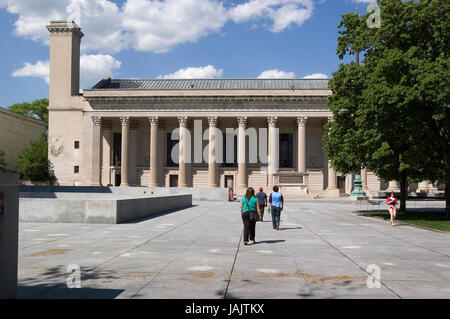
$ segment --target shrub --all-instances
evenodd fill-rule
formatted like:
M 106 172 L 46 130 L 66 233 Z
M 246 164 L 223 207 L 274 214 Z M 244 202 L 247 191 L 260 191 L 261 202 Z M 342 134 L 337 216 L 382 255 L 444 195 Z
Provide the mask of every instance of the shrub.
M 43 134 L 38 140 L 34 141 L 30 141 L 29 146 L 24 149 L 19 157 L 17 168 L 22 180 L 26 180 L 44 182 L 49 182 L 53 184 L 56 180 L 52 170 L 52 165 L 48 159 L 48 142 Z

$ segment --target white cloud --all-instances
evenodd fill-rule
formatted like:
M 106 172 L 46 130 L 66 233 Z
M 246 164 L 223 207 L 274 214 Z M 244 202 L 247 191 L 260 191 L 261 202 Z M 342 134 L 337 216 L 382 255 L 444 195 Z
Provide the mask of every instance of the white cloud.
M 119 69 L 121 65 L 121 61 L 117 60 L 113 57 L 109 55 L 98 54 L 96 55 L 82 55 L 80 58 L 80 88 L 86 88 L 91 87 L 95 84 L 100 80 L 105 77 L 114 75 L 115 70 Z
M 204 79 L 217 78 L 221 77 L 223 73 L 223 69 L 218 70 L 211 65 L 203 67 L 188 67 L 184 69 L 181 69 L 171 74 L 163 75 L 158 76 L 159 79 Z
M 260 79 L 290 79 L 295 77 L 295 74 L 292 72 L 287 72 L 276 69 L 271 69 L 273 70 L 267 70 L 262 72 L 258 77 Z
M 251 0 L 247 2 L 236 6 L 229 10 L 230 18 L 237 23 L 248 21 L 248 20 L 267 19 L 272 21 L 272 25 L 269 29 L 273 32 L 279 32 L 293 24 L 300 26 L 308 19 L 312 16 L 314 6 L 312 0 Z
M 49 62 L 48 60 L 46 61 L 39 61 L 35 64 L 30 64 L 32 63 L 25 62 L 23 67 L 19 69 L 14 71 L 12 74 L 13 77 L 36 77 L 41 78 L 45 80 L 48 85 L 49 81 Z
M 160 53 L 168 51 L 178 44 L 188 42 L 194 42 L 203 37 L 211 33 L 218 32 L 223 27 L 227 20 L 227 16 L 226 9 L 218 2 L 211 0 L 171 0 L 161 1 L 135 0 L 128 0 L 123 8 L 123 20 L 122 25 L 130 34 L 131 41 L 133 46 L 136 50 L 151 51 Z
M 324 74 L 320 73 L 313 73 L 315 74 L 308 75 L 303 78 L 305 79 L 328 79 L 328 76 Z
M 83 31 L 86 35 L 83 39 L 81 48 L 83 52 L 95 50 L 101 52 L 118 52 L 126 47 L 125 35 L 120 24 L 121 18 L 121 14 L 116 4 L 107 0 L 3 0 L 8 12 L 19 15 L 14 24 L 15 28 L 14 32 L 18 36 L 31 39 L 48 45 L 49 41 L 49 36 L 46 27 L 51 20 L 74 20 L 81 26 Z
M 91 87 L 102 78 L 113 75 L 115 70 L 119 69 L 122 63 L 109 55 L 97 54 L 99 55 L 82 55 L 80 58 L 80 87 L 83 88 Z M 49 84 L 49 61 L 39 61 L 33 64 L 25 62 L 23 67 L 11 73 L 13 77 L 36 77 L 44 79 Z
M 301 26 L 312 14 L 314 5 L 312 0 L 249 0 L 243 3 L 224 6 L 225 1 L 211 0 L 126 0 L 121 7 L 109 0 L 0 0 L 0 7 L 6 7 L 7 11 L 17 15 L 17 19 L 14 24 L 16 35 L 46 44 L 50 41 L 46 27 L 50 20 L 74 20 L 81 26 L 85 36 L 82 42 L 82 52 L 86 53 L 90 51 L 106 53 L 113 53 L 118 52 L 130 46 L 137 50 L 162 53 L 171 50 L 178 44 L 197 41 L 201 38 L 213 33 L 219 33 L 228 21 L 232 21 L 236 23 L 264 21 L 271 32 L 280 32 L 293 25 Z

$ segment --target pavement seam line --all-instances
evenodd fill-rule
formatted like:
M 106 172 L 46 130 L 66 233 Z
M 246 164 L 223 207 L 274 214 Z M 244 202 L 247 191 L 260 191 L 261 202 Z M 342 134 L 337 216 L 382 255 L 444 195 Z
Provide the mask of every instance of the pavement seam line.
M 115 259 L 121 255 L 144 245 L 149 242 L 166 234 L 202 216 L 207 213 L 209 212 L 207 211 L 202 214 L 193 218 L 193 219 L 187 221 L 165 232 L 158 235 L 139 245 L 117 255 L 89 269 L 84 272 L 84 276 L 99 267 Z M 43 292 L 37 296 L 35 297 L 38 298 L 57 288 L 58 287 L 62 286 L 66 283 L 59 283 L 52 287 L 51 287 Z M 112 225 L 108 226 L 106 227 L 111 227 Z
M 225 290 L 224 294 L 223 299 L 226 299 L 226 295 L 227 297 L 229 287 L 234 269 L 237 257 L 241 244 L 243 236 L 243 232 L 245 231 L 242 231 L 238 244 L 236 252 L 234 258 L 232 266 L 228 280 L 226 289 Z
M 373 275 L 369 273 L 362 267 L 356 262 L 337 248 L 332 244 L 325 239 L 310 228 L 305 224 L 301 222 L 308 230 L 337 251 L 342 255 L 349 260 L 364 272 L 368 274 L 369 276 Z M 378 280 L 374 278 L 376 280 L 386 288 L 394 294 L 401 299 L 404 299 L 399 295 L 391 288 L 385 284 L 382 280 Z M 298 220 L 298 218 L 294 216 L 294 219 Z
M 304 279 L 306 286 L 307 286 L 311 296 L 314 296 L 313 290 L 312 290 L 305 277 L 302 278 Z M 290 256 L 293 260 L 295 265 L 296 265 L 298 269 L 301 269 L 295 259 L 292 255 L 289 249 L 286 250 L 289 252 Z M 284 214 L 286 217 L 289 217 L 289 212 L 288 212 Z M 303 223 L 300 223 L 300 224 L 304 226 Z M 280 218 L 280 224 L 281 222 L 281 216 Z M 288 219 L 289 218 L 286 218 L 286 222 Z

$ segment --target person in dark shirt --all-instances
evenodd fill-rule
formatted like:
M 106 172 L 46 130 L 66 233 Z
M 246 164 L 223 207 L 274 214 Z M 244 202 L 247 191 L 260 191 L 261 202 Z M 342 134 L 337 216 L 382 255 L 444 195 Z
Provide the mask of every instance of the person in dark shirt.
M 259 187 L 259 191 L 256 195 L 257 199 L 258 197 L 258 201 L 261 211 L 261 223 L 263 220 L 264 214 L 264 210 L 267 205 L 267 197 L 266 193 L 263 192 L 263 187 Z

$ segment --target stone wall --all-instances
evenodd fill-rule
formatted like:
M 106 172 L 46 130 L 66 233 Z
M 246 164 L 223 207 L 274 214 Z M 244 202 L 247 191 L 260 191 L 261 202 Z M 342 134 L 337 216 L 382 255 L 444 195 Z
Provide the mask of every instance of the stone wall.
M 45 123 L 16 113 L 2 108 L 0 108 L 0 150 L 4 151 L 7 162 L 13 165 L 17 163 L 18 157 L 24 148 L 28 146 L 30 141 L 38 139 L 43 134 L 45 134 L 47 129 Z

